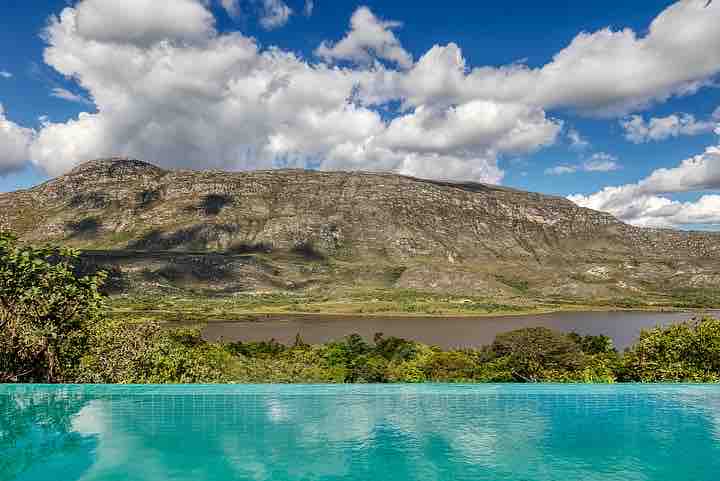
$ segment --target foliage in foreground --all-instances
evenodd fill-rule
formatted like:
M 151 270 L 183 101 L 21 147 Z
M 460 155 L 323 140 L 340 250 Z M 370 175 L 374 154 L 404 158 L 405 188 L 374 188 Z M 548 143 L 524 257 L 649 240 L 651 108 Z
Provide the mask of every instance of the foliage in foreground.
M 106 324 L 95 333 L 88 352 L 82 359 L 75 382 L 114 383 L 351 383 L 422 382 L 650 382 L 720 382 L 720 320 L 707 318 L 644 331 L 639 342 L 621 356 L 607 337 L 559 333 L 545 328 L 527 328 L 499 335 L 492 344 L 478 349 L 446 350 L 402 339 L 377 334 L 372 344 L 357 335 L 321 345 L 306 345 L 298 338 L 293 346 L 285 346 L 273 341 L 221 344 L 205 342 L 195 330 L 168 331 L 152 324 L 137 326 Z
M 605 337 L 598 342 L 555 332 L 544 328 L 532 328 L 501 335 L 492 345 L 479 349 L 445 350 L 397 338 L 376 335 L 373 343 L 368 343 L 358 335 L 351 335 L 341 340 L 320 345 L 306 345 L 299 338 L 293 346 L 284 346 L 273 341 L 265 342 L 218 344 L 203 341 L 198 330 L 167 331 L 154 324 L 138 326 L 109 324 L 96 332 L 90 349 L 82 360 L 77 382 L 108 383 L 212 383 L 216 382 L 271 383 L 375 383 L 398 382 L 523 382 L 552 381 L 613 382 L 615 378 L 614 368 L 618 363 L 618 355 Z M 599 344 L 606 347 L 601 350 L 584 351 L 582 346 L 595 346 Z
M 642 332 L 640 338 L 624 356 L 623 370 L 620 377 L 627 381 L 650 382 L 673 381 L 704 382 L 720 382 L 720 320 L 707 318 L 701 321 L 679 323 L 664 328 L 660 327 Z
M 76 273 L 76 263 L 79 253 L 71 249 L 52 247 L 36 247 L 19 245 L 14 236 L 0 232 L 0 382 L 19 381 L 55 382 L 64 379 L 78 364 L 79 358 L 88 347 L 89 329 L 100 320 L 105 308 L 99 289 L 105 277 L 102 273 L 89 276 L 81 276 Z

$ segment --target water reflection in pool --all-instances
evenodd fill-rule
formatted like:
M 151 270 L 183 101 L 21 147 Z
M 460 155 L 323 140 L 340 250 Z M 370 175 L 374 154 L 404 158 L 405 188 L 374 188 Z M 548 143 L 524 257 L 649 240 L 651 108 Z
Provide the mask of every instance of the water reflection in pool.
M 380 480 L 467 480 L 490 479 L 525 480 L 716 480 L 720 467 L 720 388 L 705 386 L 559 386 L 465 385 L 372 386 L 262 386 L 70 387 L 14 386 L 0 387 L 0 479 L 35 480 L 191 480 L 220 479 L 281 480 L 315 479 Z

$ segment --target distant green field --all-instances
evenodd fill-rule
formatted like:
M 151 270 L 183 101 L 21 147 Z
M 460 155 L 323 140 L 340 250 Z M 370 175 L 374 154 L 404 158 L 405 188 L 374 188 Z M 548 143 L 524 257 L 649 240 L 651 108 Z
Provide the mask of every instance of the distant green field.
M 225 297 L 198 295 L 170 295 L 156 296 L 126 295 L 111 297 L 109 304 L 112 318 L 135 322 L 142 321 L 200 323 L 216 320 L 232 321 L 250 319 L 257 314 L 308 313 L 362 315 L 385 315 L 473 316 L 530 313 L 570 310 L 659 310 L 710 309 L 720 307 L 720 293 L 710 290 L 682 290 L 669 295 L 650 296 L 643 298 L 598 299 L 592 300 L 555 298 L 537 299 L 520 296 L 502 303 L 486 297 L 449 295 L 411 290 L 387 289 L 369 290 L 358 289 L 324 294 L 316 292 L 239 294 Z

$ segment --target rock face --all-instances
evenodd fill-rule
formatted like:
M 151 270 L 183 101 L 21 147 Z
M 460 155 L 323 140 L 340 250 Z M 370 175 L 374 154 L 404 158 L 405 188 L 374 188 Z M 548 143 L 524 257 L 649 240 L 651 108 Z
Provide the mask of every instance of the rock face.
M 624 224 L 608 214 L 579 207 L 566 199 L 480 184 L 430 181 L 389 174 L 281 170 L 234 173 L 214 171 L 168 171 L 138 160 L 113 158 L 87 162 L 68 174 L 28 190 L 0 195 L 0 222 L 29 242 L 57 241 L 96 251 L 94 256 L 112 260 L 120 271 L 132 264 L 128 252 L 147 257 L 157 252 L 169 257 L 151 263 L 161 270 L 176 262 L 193 276 L 198 269 L 185 256 L 193 255 L 223 266 L 218 256 L 235 254 L 245 259 L 228 261 L 226 268 L 249 282 L 216 281 L 213 288 L 236 290 L 314 285 L 341 279 L 349 283 L 378 283 L 389 286 L 467 291 L 491 294 L 529 289 L 540 293 L 577 296 L 634 292 L 640 290 L 715 285 L 720 271 L 720 236 L 716 234 L 639 228 Z

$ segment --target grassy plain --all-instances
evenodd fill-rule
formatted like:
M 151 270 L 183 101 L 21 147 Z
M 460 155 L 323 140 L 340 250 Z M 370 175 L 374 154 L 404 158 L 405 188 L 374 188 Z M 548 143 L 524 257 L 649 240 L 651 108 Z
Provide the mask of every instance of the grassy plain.
M 552 298 L 538 299 L 522 296 L 500 300 L 479 297 L 441 294 L 411 290 L 393 290 L 387 289 L 369 290 L 364 289 L 322 293 L 315 291 L 250 293 L 231 296 L 209 296 L 200 294 L 184 293 L 180 295 L 155 295 L 151 296 L 129 295 L 113 296 L 110 301 L 110 310 L 112 317 L 133 322 L 151 321 L 162 322 L 204 323 L 214 321 L 261 320 L 263 314 L 302 314 L 364 316 L 402 315 L 411 316 L 490 316 L 532 314 L 560 311 L 604 311 L 627 310 L 666 311 L 720 308 L 720 292 L 713 290 L 681 290 L 669 295 L 646 296 L 642 298 L 595 300 Z

